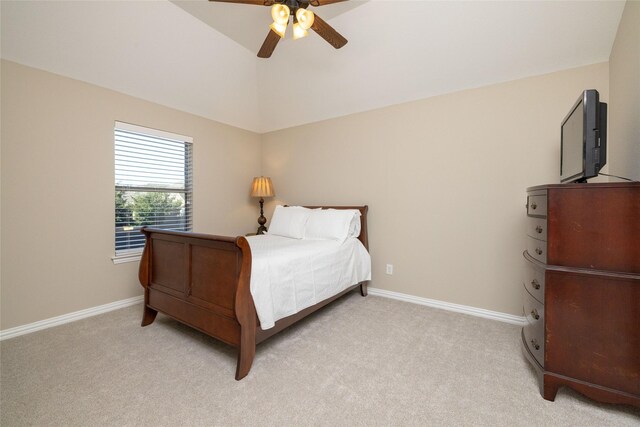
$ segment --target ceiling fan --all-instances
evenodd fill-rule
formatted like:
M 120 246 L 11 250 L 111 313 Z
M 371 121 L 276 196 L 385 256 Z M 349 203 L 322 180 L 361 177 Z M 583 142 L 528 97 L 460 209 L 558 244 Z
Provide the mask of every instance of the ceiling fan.
M 271 6 L 271 13 L 274 21 L 270 26 L 270 30 L 257 55 L 261 58 L 269 58 L 273 52 L 280 39 L 284 37 L 289 20 L 293 20 L 293 39 L 304 37 L 308 34 L 307 30 L 310 29 L 314 31 L 334 47 L 338 49 L 342 47 L 347 43 L 346 39 L 327 23 L 307 8 L 310 6 L 317 7 L 347 0 L 208 0 L 214 2 L 222 2 L 264 6 Z

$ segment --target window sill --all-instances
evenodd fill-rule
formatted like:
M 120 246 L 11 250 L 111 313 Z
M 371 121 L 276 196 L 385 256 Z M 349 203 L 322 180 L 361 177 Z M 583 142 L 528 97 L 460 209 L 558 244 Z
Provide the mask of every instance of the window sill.
M 111 257 L 113 264 L 119 264 L 133 262 L 139 262 L 141 258 L 142 252 L 138 252 L 136 253 L 124 254 L 118 255 Z

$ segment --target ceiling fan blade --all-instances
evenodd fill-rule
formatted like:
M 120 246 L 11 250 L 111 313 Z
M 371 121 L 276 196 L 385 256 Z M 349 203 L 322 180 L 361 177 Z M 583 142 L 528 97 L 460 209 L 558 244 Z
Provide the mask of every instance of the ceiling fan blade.
M 308 0 L 308 3 L 315 7 L 317 7 L 334 3 L 348 1 L 346 0 Z
M 211 2 L 222 2 L 229 3 L 246 4 L 251 5 L 270 6 L 274 4 L 274 0 L 208 0 Z
M 335 48 L 339 49 L 345 45 L 348 41 L 327 23 L 323 20 L 316 14 L 315 15 L 314 23 L 311 28 L 313 30 Z
M 258 57 L 263 58 L 269 58 L 272 54 L 276 46 L 281 38 L 278 34 L 271 30 L 269 32 L 262 45 L 257 55 Z

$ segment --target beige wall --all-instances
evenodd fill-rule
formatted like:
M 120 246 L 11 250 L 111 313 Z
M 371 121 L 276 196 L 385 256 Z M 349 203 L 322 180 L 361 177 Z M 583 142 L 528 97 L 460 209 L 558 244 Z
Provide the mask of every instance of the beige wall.
M 374 265 L 373 287 L 513 314 L 520 314 L 522 253 L 524 245 L 524 191 L 527 186 L 558 181 L 559 123 L 583 88 L 598 88 L 604 101 L 609 101 L 609 172 L 640 180 L 640 50 L 640 2 L 627 2 L 609 62 L 437 97 L 276 132 L 261 136 L 108 90 L 2 60 L 1 119 L 2 157 L 0 330 L 139 295 L 135 263 L 113 265 L 113 121 L 119 120 L 194 137 L 194 224 L 197 231 L 233 235 L 253 230 L 256 216 L 255 201 L 246 196 L 251 178 L 261 172 L 273 177 L 279 202 L 307 204 L 370 204 L 370 242 Z M 394 276 L 384 275 L 385 263 L 395 264 Z M 271 201 L 267 210 L 269 218 L 274 205 Z
M 610 58 L 610 84 L 609 123 L 609 156 L 608 160 L 610 173 L 640 181 L 640 1 L 627 1 L 618 30 Z
M 261 149 L 259 135 L 81 82 L 2 60 L 1 71 L 2 204 L 1 255 L 1 330 L 140 295 L 142 290 L 137 281 L 137 263 L 114 265 L 110 258 L 113 254 L 114 188 L 113 127 L 116 120 L 190 136 L 194 138 L 194 227 L 197 231 L 234 235 L 252 230 L 258 214 L 255 202 L 248 197 L 251 178 L 260 172 Z
M 263 172 L 272 177 L 279 201 L 294 204 L 368 204 L 370 208 L 370 247 L 373 260 L 373 286 L 392 291 L 517 315 L 521 314 L 523 251 L 525 244 L 525 188 L 533 185 L 558 182 L 560 123 L 583 89 L 592 88 L 599 90 L 603 100 L 608 100 L 608 64 L 604 63 L 451 94 L 270 133 L 263 136 Z M 386 263 L 394 264 L 394 276 L 385 275 Z

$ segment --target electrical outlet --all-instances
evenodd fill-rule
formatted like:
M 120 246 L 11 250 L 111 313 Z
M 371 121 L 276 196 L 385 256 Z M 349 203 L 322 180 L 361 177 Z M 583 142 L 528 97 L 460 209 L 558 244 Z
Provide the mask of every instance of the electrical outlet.
M 391 264 L 386 264 L 386 274 L 389 275 L 393 275 L 393 265 Z

